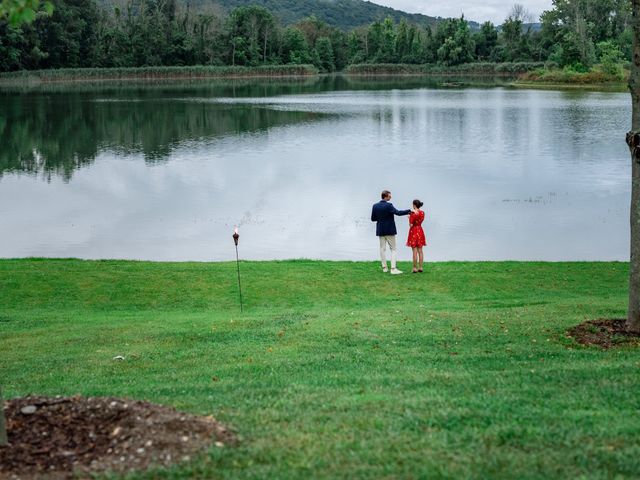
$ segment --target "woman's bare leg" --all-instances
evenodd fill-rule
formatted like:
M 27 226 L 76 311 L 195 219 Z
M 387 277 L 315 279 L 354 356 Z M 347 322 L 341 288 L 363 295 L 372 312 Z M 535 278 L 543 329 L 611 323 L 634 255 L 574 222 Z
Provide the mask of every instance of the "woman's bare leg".
M 422 271 L 423 269 L 423 248 L 421 247 L 417 249 L 419 266 L 418 269 Z
M 418 265 L 418 249 L 414 247 L 412 247 L 413 261 L 413 270 L 414 272 L 417 271 Z

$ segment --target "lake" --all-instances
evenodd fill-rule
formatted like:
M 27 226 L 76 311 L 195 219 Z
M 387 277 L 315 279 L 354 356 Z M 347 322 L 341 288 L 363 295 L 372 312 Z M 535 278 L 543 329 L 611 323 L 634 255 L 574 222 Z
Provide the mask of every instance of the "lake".
M 235 259 L 232 236 L 234 225 L 240 225 L 240 257 L 247 259 L 277 259 L 300 258 L 351 260 L 377 259 L 378 245 L 369 211 L 383 189 L 391 190 L 396 208 L 408 208 L 415 197 L 425 202 L 426 260 L 629 260 L 630 159 L 623 137 L 630 126 L 631 105 L 628 93 L 526 90 L 497 85 L 477 85 L 430 79 L 356 80 L 338 76 L 304 80 L 253 80 L 84 85 L 0 90 L 0 257 L 60 257 L 216 261 Z M 399 245 L 404 245 L 408 229 L 407 217 L 398 217 Z M 410 249 L 399 246 L 399 259 L 410 259 Z

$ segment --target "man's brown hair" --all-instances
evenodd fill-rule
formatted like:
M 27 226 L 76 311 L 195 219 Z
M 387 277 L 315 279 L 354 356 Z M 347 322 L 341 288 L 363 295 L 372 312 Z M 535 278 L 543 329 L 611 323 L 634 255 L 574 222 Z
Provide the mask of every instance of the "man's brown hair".
M 390 196 L 391 192 L 387 190 L 383 190 L 381 194 L 381 199 L 384 199 Z

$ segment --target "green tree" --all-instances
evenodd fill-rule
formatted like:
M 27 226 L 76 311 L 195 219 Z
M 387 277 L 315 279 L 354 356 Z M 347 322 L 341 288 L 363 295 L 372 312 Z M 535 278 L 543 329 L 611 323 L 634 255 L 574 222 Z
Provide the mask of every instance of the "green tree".
M 520 49 L 522 42 L 522 27 L 523 23 L 521 19 L 509 16 L 502 25 L 501 46 L 501 54 L 502 60 L 512 62 L 519 59 L 520 55 Z
M 24 35 L 23 29 L 11 26 L 6 23 L 0 23 L 0 71 L 7 71 L 18 70 L 23 67 L 23 63 L 22 52 L 25 47 L 27 40 Z
M 366 33 L 363 35 L 355 29 L 349 35 L 347 43 L 348 53 L 348 63 L 352 64 L 363 63 L 366 59 L 366 50 L 365 46 L 366 40 Z
M 554 60 L 558 60 L 565 65 L 579 64 L 588 67 L 595 61 L 595 44 L 612 39 L 630 39 L 630 32 L 624 33 L 628 29 L 631 3 L 626 0 L 553 0 L 553 8 L 543 13 L 541 17 L 542 23 L 541 43 L 543 48 Z M 628 47 L 627 42 L 627 54 L 630 54 Z
M 247 65 L 246 39 L 241 36 L 237 36 L 232 38 L 230 42 L 231 46 L 231 57 L 232 61 L 231 64 L 232 66 L 239 65 Z
M 479 31 L 473 34 L 473 38 L 475 45 L 475 54 L 477 59 L 483 61 L 488 60 L 494 56 L 494 51 L 498 42 L 498 32 L 493 23 L 488 21 L 483 23 Z
M 47 54 L 40 63 L 39 68 L 65 68 L 90 67 L 96 64 L 96 28 L 99 17 L 96 3 L 83 0 L 55 0 L 55 9 L 52 15 L 38 18 L 35 23 L 38 33 L 38 48 Z
M 312 57 L 317 57 L 313 52 L 315 50 L 318 54 L 317 58 L 319 59 L 321 55 L 317 43 L 320 38 L 326 38 L 330 41 L 334 59 L 334 69 L 341 69 L 349 63 L 350 54 L 349 49 L 349 39 L 346 33 L 330 25 L 314 16 L 312 16 L 302 20 L 293 26 L 303 32 L 306 38 Z
M 335 59 L 332 44 L 329 38 L 325 37 L 321 37 L 317 39 L 315 49 L 317 52 L 319 61 L 317 66 L 321 71 L 328 72 L 333 72 L 335 69 Z
M 431 28 L 432 27 L 427 26 L 424 33 L 424 39 L 422 45 L 422 50 L 423 54 L 421 63 L 435 63 L 437 60 L 437 51 L 440 45 L 437 40 Z M 437 29 L 436 32 L 437 35 Z
M 563 36 L 558 48 L 558 63 L 562 66 L 573 66 L 579 69 L 585 69 L 592 65 L 595 59 L 595 50 L 591 40 L 575 31 L 568 31 Z
M 621 64 L 623 61 L 623 55 L 619 48 L 614 41 L 608 40 L 610 41 L 599 42 L 596 47 L 598 54 L 598 58 L 603 72 L 622 78 L 623 74 L 623 70 Z
M 217 64 L 222 63 L 220 52 L 223 50 L 223 35 L 222 22 L 220 16 L 213 11 L 209 10 L 197 14 L 191 21 L 190 28 L 193 33 L 195 49 L 195 63 L 204 65 L 209 64 Z
M 294 64 L 306 64 L 311 62 L 311 57 L 308 44 L 304 34 L 299 29 L 291 27 L 287 27 L 284 32 L 282 39 L 282 57 L 285 63 Z
M 439 62 L 448 65 L 456 65 L 473 61 L 473 57 L 475 50 L 475 46 L 470 33 L 468 23 L 462 16 L 460 19 L 451 21 L 450 25 L 446 27 L 445 33 L 450 34 L 450 36 L 445 37 L 444 41 L 437 51 L 437 57 Z
M 392 18 L 388 17 L 382 22 L 382 31 L 381 42 L 376 57 L 376 62 L 389 63 L 397 62 L 397 59 L 395 51 L 395 26 Z
M 366 57 L 368 61 L 375 61 L 377 57 L 379 51 L 380 51 L 383 39 L 383 27 L 381 21 L 374 21 L 369 27 L 366 38 Z
M 48 1 L 34 0 L 0 0 L 0 20 L 7 20 L 10 25 L 15 27 L 25 23 L 27 24 L 32 22 L 36 19 L 37 13 L 42 11 L 49 15 L 53 13 L 54 8 L 52 3 Z
M 415 25 L 411 25 L 408 34 L 408 52 L 406 56 L 400 60 L 403 62 L 417 64 L 421 63 L 425 60 L 424 41 L 419 28 Z
M 228 28 L 232 49 L 234 44 L 237 51 L 240 36 L 244 40 L 242 48 L 244 56 L 243 64 L 255 66 L 261 63 L 266 63 L 268 59 L 275 51 L 276 22 L 271 12 L 262 7 L 256 6 L 235 8 L 231 13 L 228 20 Z
M 406 21 L 404 19 L 399 23 L 395 40 L 395 59 L 401 62 L 405 61 L 409 53 L 411 44 L 409 37 L 409 28 Z

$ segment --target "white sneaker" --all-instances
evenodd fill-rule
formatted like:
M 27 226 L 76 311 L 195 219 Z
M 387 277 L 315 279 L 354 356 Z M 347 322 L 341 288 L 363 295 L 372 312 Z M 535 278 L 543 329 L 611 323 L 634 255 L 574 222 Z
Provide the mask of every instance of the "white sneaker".
M 391 274 L 394 275 L 402 274 L 403 272 L 396 268 L 392 269 L 391 268 Z
M 382 269 L 383 273 L 387 273 L 388 272 L 388 268 L 386 266 L 382 267 Z

